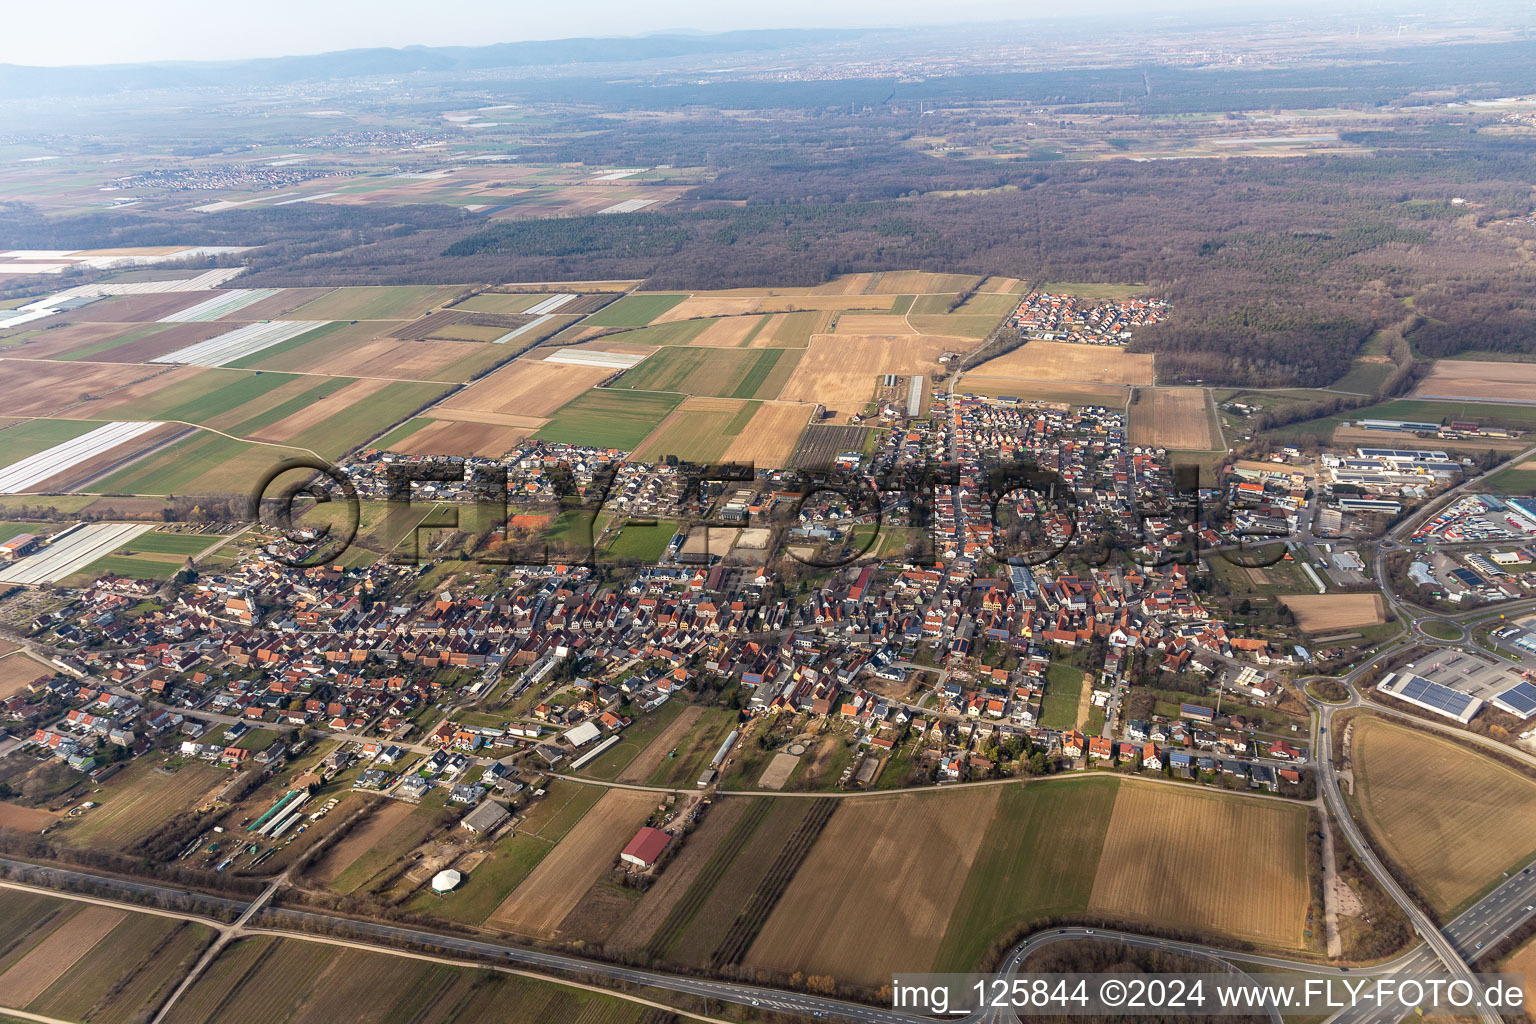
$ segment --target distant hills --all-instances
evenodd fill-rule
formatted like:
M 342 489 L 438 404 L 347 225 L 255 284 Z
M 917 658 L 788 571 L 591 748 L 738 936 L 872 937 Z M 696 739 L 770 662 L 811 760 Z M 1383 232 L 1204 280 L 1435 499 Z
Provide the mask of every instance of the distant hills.
M 767 52 L 794 46 L 860 37 L 861 30 L 754 30 L 702 35 L 670 34 L 615 38 L 579 38 L 464 46 L 349 49 L 311 55 L 230 61 L 141 63 L 137 64 L 49 67 L 0 64 L 0 96 L 11 98 L 90 95 L 145 89 L 279 86 L 287 83 L 426 73 L 470 72 L 491 69 L 633 61 L 694 55 Z

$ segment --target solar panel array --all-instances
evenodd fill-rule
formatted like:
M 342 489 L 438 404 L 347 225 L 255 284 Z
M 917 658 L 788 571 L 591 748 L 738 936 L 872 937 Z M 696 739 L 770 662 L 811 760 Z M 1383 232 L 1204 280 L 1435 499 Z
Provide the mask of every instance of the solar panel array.
M 1492 699 L 1495 705 L 1523 719 L 1527 718 L 1536 713 L 1536 687 L 1529 682 L 1521 682 L 1497 695 Z
M 1395 691 L 1398 695 L 1444 712 L 1453 717 L 1461 717 L 1475 700 L 1472 696 L 1415 675 L 1406 675 L 1398 685 Z

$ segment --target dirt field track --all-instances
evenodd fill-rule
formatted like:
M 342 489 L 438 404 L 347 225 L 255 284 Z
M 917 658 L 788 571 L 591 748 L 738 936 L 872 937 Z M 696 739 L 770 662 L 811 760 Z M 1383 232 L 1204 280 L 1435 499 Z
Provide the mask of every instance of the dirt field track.
M 913 794 L 846 801 L 835 813 L 749 951 L 744 965 L 823 974 L 873 985 L 889 980 L 889 969 L 919 971 L 929 968 L 985 831 L 976 824 L 990 819 L 999 794 L 995 786 L 943 794 Z M 924 935 L 932 941 L 912 943 Z
M 836 334 L 812 336 L 808 351 L 780 394 L 782 400 L 822 404 L 839 417 L 862 411 L 874 395 L 876 379 L 881 374 L 931 374 L 938 368 L 937 356 L 958 347 L 954 339 L 923 336 L 865 336 Z
M 1210 930 L 1269 945 L 1293 948 L 1302 945 L 1309 900 L 1305 858 L 1306 809 L 1270 801 L 1244 800 L 1153 785 L 1125 783 L 1117 795 L 1088 910 L 1189 930 Z
M 547 362 L 524 357 L 510 363 L 434 408 L 431 414 L 434 418 L 445 418 L 457 411 L 515 416 L 520 418 L 547 417 L 579 395 L 617 372 L 612 368 Z
M 0 990 L 8 1005 L 25 1006 L 43 993 L 127 916 L 126 912 L 106 907 L 88 905 L 79 910 L 8 968 L 0 978 Z
M 1416 388 L 1411 397 L 1429 399 L 1462 399 L 1531 401 L 1536 395 L 1536 364 L 1493 361 L 1436 360 L 1431 372 Z
M 1343 628 L 1376 625 L 1385 622 L 1383 602 L 1380 594 L 1305 594 L 1281 596 L 1280 600 L 1295 615 L 1299 628 L 1307 632 L 1322 632 Z
M 1436 909 L 1448 914 L 1536 852 L 1536 781 L 1454 742 L 1366 715 L 1355 720 L 1352 742 L 1357 797 L 1366 827 Z
M 542 938 L 555 938 L 557 927 L 581 899 L 591 885 L 617 861 L 618 854 L 658 802 L 656 794 L 614 789 L 607 791 L 565 837 L 487 919 L 486 925 L 518 934 Z
M 1129 354 L 1117 347 L 1041 341 L 1033 341 L 980 365 L 974 370 L 978 376 L 1011 378 L 1027 380 L 1074 381 L 1100 384 L 1149 385 L 1154 383 L 1154 355 Z
M 1219 439 L 1213 432 L 1206 391 L 1200 388 L 1156 388 L 1139 391 L 1136 402 L 1130 408 L 1130 443 L 1134 445 L 1160 447 L 1169 449 L 1207 451 L 1219 447 Z

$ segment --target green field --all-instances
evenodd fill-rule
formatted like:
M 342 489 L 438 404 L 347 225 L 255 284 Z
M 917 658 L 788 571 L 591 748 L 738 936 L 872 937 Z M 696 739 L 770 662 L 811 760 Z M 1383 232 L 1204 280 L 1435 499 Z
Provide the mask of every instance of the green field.
M 1076 717 L 1082 691 L 1082 670 L 1063 662 L 1054 662 L 1048 667 L 1045 678 L 1045 693 L 1042 699 L 1041 727 L 1068 731 L 1076 726 Z
M 776 397 L 799 357 L 798 351 L 782 349 L 722 349 L 673 347 L 657 352 L 623 375 L 613 386 L 617 391 L 626 388 L 720 398 L 768 399 Z
M 337 457 L 369 441 L 392 425 L 429 404 L 446 390 L 441 384 L 400 381 L 389 384 L 289 440 L 292 445 L 313 450 L 326 457 Z
M 1522 469 L 1512 467 L 1500 471 L 1477 485 L 1476 489 L 1488 493 L 1512 495 L 1536 495 L 1536 470 Z
M 258 414 L 227 426 L 223 423 L 215 424 L 217 428 L 239 437 L 255 437 L 265 428 L 289 416 L 307 409 L 316 402 L 338 391 L 354 382 L 354 378 L 336 377 L 308 378 L 317 382 L 304 391 Z
M 299 348 L 322 339 L 351 325 L 342 321 L 329 323 L 272 346 L 268 346 L 240 359 L 225 364 L 228 368 L 243 369 L 265 364 Z
M 962 972 L 975 969 L 993 941 L 1021 925 L 1053 915 L 1065 916 L 1083 913 L 1088 906 L 1119 783 L 1110 778 L 1087 778 L 1067 784 L 1005 787 L 939 946 L 933 970 Z
M 596 389 L 584 393 L 560 409 L 543 428 L 534 435 L 538 439 L 588 446 L 633 450 L 682 399 L 682 395 L 661 393 L 638 393 L 607 389 Z
M 187 379 L 171 385 L 141 400 L 134 410 L 135 415 L 145 419 L 181 421 L 201 424 L 232 410 L 296 379 L 291 374 L 261 373 L 223 369 L 207 369 Z
M 678 523 L 662 520 L 653 525 L 625 525 L 617 536 L 609 544 L 606 552 L 609 557 L 616 559 L 634 559 L 647 564 L 655 563 L 665 551 L 676 531 Z
M 626 296 L 599 311 L 585 321 L 586 326 L 639 327 L 648 324 L 687 298 L 686 294 L 642 294 Z
M 1347 374 L 1329 386 L 1330 390 L 1353 392 L 1375 395 L 1395 369 L 1394 364 L 1356 360 Z
M 715 322 L 717 318 L 706 318 L 663 323 L 601 336 L 601 341 L 654 346 L 683 346 L 689 344 Z
M 94 484 L 97 493 L 159 495 L 192 493 L 247 494 L 266 471 L 284 459 L 300 454 L 294 450 L 281 447 L 251 444 L 203 431 L 199 431 Z
M 103 424 L 95 422 L 37 419 L 14 423 L 0 430 L 0 467 L 10 465 L 99 428 Z
M 96 578 L 108 573 L 137 579 L 160 580 L 170 579 L 181 567 L 184 560 L 166 560 L 109 554 L 91 563 L 71 578 L 82 580 Z

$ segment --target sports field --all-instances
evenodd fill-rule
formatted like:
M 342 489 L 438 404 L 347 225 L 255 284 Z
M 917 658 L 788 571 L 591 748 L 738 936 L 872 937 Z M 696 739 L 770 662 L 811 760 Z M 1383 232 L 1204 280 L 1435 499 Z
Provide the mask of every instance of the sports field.
M 539 439 L 596 447 L 633 451 L 682 399 L 681 395 L 667 393 L 633 392 L 610 389 L 597 389 L 585 392 L 558 410 L 535 435 Z
M 615 789 L 607 791 L 581 820 L 486 920 L 489 927 L 538 938 L 556 938 L 560 923 L 576 905 L 588 888 L 617 861 L 618 854 L 657 804 L 656 794 Z
M 813 335 L 806 354 L 780 393 L 781 399 L 807 403 L 819 403 L 838 416 L 861 413 L 874 396 L 877 377 L 884 374 L 931 374 L 938 368 L 937 356 L 956 347 L 952 339 L 910 335 L 859 336 L 859 335 Z
M 777 396 L 801 355 L 798 350 L 770 349 L 719 349 L 696 347 L 667 347 L 650 356 L 611 385 L 614 389 L 672 392 L 687 395 L 725 398 L 771 399 Z
M 1320 632 L 1344 628 L 1377 625 L 1385 621 L 1383 601 L 1380 594 L 1321 594 L 1281 595 L 1280 600 L 1295 615 L 1298 627 L 1306 632 Z
M 975 368 L 977 376 L 1043 381 L 1071 381 L 1100 384 L 1149 385 L 1154 383 L 1154 355 L 1133 355 L 1118 347 L 1043 341 L 1031 341 Z
M 1536 851 L 1536 780 L 1452 741 L 1370 715 L 1355 718 L 1351 743 L 1358 801 L 1363 819 L 1374 838 L 1436 909 L 1448 916 L 1508 871 L 1524 864 Z
M 1206 391 L 1201 388 L 1152 388 L 1138 391 L 1135 402 L 1130 406 L 1129 440 L 1132 445 L 1159 447 L 1168 449 L 1206 451 L 1219 447 L 1219 439 L 1216 435 Z

